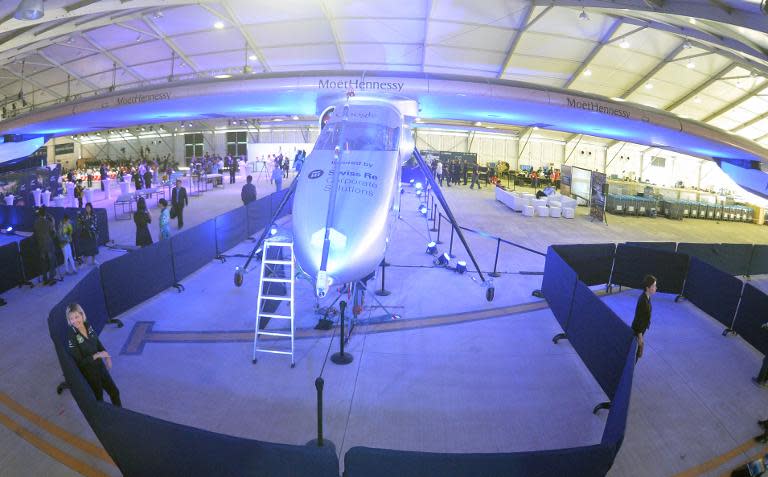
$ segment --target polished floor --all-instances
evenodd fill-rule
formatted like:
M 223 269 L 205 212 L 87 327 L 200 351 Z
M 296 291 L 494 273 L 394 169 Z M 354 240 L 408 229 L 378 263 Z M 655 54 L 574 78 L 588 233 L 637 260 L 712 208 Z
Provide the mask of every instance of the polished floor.
M 417 211 L 417 198 L 408 192 L 389 252 L 385 286 L 392 294 L 386 297 L 368 296 L 348 347 L 355 361 L 343 367 L 325 361 L 338 345 L 338 331 L 314 331 L 318 317 L 309 283 L 297 281 L 297 314 L 296 367 L 292 370 L 286 357 L 268 354 L 251 364 L 258 271 L 249 273 L 242 288 L 232 286 L 233 269 L 244 260 L 235 256 L 251 249 L 250 241 L 236 246 L 225 263 L 212 262 L 185 280 L 185 293 L 168 290 L 120 316 L 125 328 L 106 327 L 101 338 L 115 359 L 114 375 L 126 407 L 159 417 L 212 430 L 269 441 L 301 444 L 315 437 L 315 377 L 325 378 L 325 434 L 341 455 L 354 445 L 446 452 L 501 452 L 588 445 L 600 441 L 606 413 L 594 417 L 591 408 L 605 396 L 566 340 L 554 345 L 550 338 L 561 330 L 548 308 L 529 294 L 541 285 L 544 257 L 502 243 L 500 248 L 495 301 L 487 303 L 477 274 L 458 274 L 433 266 L 424 244 L 437 237 Z M 754 422 L 768 411 L 768 392 L 750 384 L 763 357 L 738 337 L 721 337 L 721 326 L 688 302 L 674 303 L 671 295 L 657 295 L 645 354 L 636 371 L 627 434 L 610 476 L 722 475 L 763 450 L 749 440 L 760 431 Z M 17 288 L 3 295 L 10 303 L 0 309 L 0 390 L 0 475 L 117 475 L 68 393 L 54 394 L 60 375 L 45 323 L 48 309 L 68 291 L 78 277 L 69 277 L 54 287 Z M 768 227 L 746 224 L 608 216 L 608 225 L 590 222 L 582 207 L 576 219 L 524 218 L 493 199 L 493 191 L 451 187 L 445 193 L 462 225 L 544 252 L 549 244 L 637 240 L 768 243 Z M 236 186 L 227 185 L 193 200 L 185 219 L 189 227 L 239 205 L 240 178 Z M 467 237 L 484 273 L 493 270 L 497 241 L 469 233 Z M 637 292 L 630 290 L 604 298 L 624 320 L 630 320 Z M 133 244 L 133 221 L 112 221 L 109 231 L 117 244 Z M 441 251 L 450 245 L 450 231 L 442 222 Z M 469 258 L 455 236 L 453 250 L 459 260 Z M 101 248 L 101 262 L 125 252 Z M 259 182 L 259 196 L 269 192 L 269 182 Z M 290 217 L 280 224 L 290 229 Z

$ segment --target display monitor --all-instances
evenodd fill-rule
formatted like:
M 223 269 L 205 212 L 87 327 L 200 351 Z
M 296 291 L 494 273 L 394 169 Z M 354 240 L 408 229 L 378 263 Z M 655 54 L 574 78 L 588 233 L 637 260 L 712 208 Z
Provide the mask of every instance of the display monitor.
M 589 201 L 591 197 L 591 190 L 590 186 L 591 182 L 591 173 L 592 171 L 574 166 L 572 169 L 571 188 L 571 194 L 584 200 Z

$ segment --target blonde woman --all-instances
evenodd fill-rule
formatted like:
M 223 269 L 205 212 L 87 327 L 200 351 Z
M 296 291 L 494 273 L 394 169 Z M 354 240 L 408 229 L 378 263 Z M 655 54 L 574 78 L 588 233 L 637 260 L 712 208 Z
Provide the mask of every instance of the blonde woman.
M 106 351 L 91 325 L 87 322 L 85 312 L 79 304 L 73 303 L 66 307 L 66 317 L 70 327 L 68 331 L 68 350 L 93 391 L 98 401 L 103 401 L 103 390 L 107 392 L 113 405 L 121 407 L 121 402 L 119 392 L 108 371 L 112 365 L 111 357 Z

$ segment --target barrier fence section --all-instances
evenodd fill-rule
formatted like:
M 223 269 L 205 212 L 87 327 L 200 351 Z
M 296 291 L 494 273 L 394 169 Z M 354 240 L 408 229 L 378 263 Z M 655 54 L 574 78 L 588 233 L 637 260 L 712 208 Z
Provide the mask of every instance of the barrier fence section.
M 696 258 L 691 258 L 683 296 L 699 308 L 730 329 L 733 325 L 743 285 L 742 281 L 710 264 Z
M 14 242 L 0 246 L 0 293 L 19 285 L 23 280 L 18 243 Z
M 602 244 L 568 245 L 552 245 L 555 250 L 563 259 L 577 274 L 579 279 L 588 286 L 603 284 L 608 284 L 610 279 L 613 264 L 616 245 L 613 243 L 606 243 Z
M 640 247 L 648 248 L 656 250 L 669 252 L 673 252 L 673 253 L 677 251 L 677 242 L 625 242 L 626 245 Z
M 576 274 L 573 270 L 560 256 L 551 245 L 547 251 L 544 275 L 542 281 L 542 293 L 556 319 L 564 331 L 566 331 L 571 313 L 575 289 L 578 279 Z
M 173 264 L 174 282 L 179 282 L 212 260 L 217 256 L 216 221 L 211 219 L 171 237 L 171 252 Z
M 677 251 L 696 258 L 732 275 L 747 275 L 749 272 L 749 266 L 753 245 L 749 244 L 716 244 L 694 243 L 679 243 Z
M 744 288 L 733 329 L 737 333 L 751 345 L 763 354 L 768 354 L 768 330 L 762 328 L 762 325 L 768 321 L 768 295 L 751 284 L 746 284 Z
M 749 275 L 755 275 L 768 274 L 768 245 L 754 245 L 751 258 L 750 260 Z
M 686 277 L 689 259 L 687 255 L 677 253 L 660 248 L 619 244 L 617 248 L 610 284 L 635 288 L 641 288 L 643 278 L 647 275 L 654 275 L 657 279 L 658 292 L 681 294 Z

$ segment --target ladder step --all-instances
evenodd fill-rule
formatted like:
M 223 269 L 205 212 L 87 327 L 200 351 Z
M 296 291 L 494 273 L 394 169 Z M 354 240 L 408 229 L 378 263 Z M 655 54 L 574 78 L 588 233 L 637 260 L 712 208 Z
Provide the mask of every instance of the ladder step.
M 293 261 L 289 260 L 264 260 L 263 262 L 264 264 L 283 265 L 291 265 Z
M 280 337 L 291 337 L 291 333 L 272 332 L 258 331 L 257 335 L 262 335 Z
M 286 296 L 280 296 L 266 295 L 262 295 L 261 299 L 264 300 L 275 300 L 290 301 L 292 297 Z
M 293 281 L 289 278 L 272 278 L 266 277 L 262 279 L 262 281 L 267 282 L 290 283 Z
M 255 351 L 265 353 L 281 354 L 290 355 L 294 354 L 289 351 L 282 351 L 266 349 L 258 349 Z
M 260 313 L 259 316 L 261 317 L 265 317 L 275 319 L 291 319 L 293 318 L 289 315 L 283 315 L 264 313 Z

